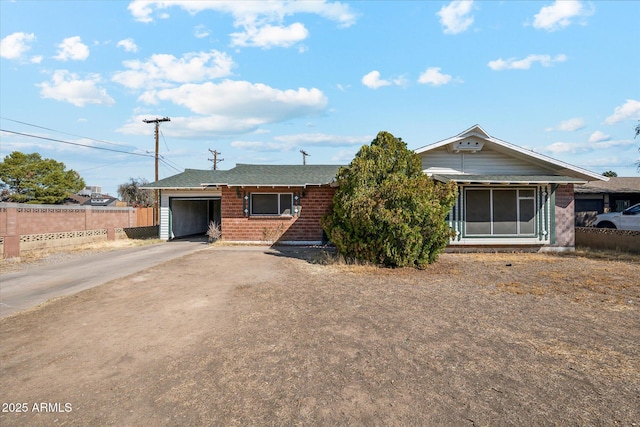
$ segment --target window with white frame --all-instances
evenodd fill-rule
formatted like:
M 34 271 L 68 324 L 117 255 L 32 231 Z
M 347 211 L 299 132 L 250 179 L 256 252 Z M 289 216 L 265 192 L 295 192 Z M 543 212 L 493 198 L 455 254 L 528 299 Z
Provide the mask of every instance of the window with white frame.
M 503 188 L 465 188 L 465 234 L 469 236 L 503 236 L 512 235 L 517 236 L 524 235 L 533 236 L 536 231 L 536 202 L 535 195 L 537 190 L 530 188 L 523 189 Z
M 251 193 L 251 215 L 273 215 L 277 216 L 282 215 L 292 215 L 293 197 L 293 193 Z

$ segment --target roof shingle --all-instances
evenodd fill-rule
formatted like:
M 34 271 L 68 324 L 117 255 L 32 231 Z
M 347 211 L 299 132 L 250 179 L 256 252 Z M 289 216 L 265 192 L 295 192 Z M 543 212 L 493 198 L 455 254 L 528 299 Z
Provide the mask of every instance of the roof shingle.
M 304 187 L 310 185 L 321 185 L 332 184 L 341 165 L 263 165 L 237 164 L 235 168 L 228 170 L 205 170 L 187 169 L 181 173 L 146 185 L 142 188 L 156 189 L 199 188 L 207 186 L 227 186 L 231 187 L 246 186 L 289 186 Z

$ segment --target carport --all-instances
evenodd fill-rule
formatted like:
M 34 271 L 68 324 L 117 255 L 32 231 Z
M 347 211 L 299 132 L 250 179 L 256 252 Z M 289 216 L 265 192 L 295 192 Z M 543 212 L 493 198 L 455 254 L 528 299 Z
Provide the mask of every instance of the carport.
M 170 239 L 205 234 L 211 221 L 221 223 L 221 197 L 169 197 L 169 202 L 168 221 L 170 233 L 169 234 Z

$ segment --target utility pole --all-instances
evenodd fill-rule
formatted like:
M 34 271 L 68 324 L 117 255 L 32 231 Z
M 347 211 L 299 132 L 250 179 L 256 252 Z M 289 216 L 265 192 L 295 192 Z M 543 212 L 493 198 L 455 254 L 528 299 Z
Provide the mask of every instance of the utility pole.
M 306 157 L 310 155 L 304 150 L 302 148 L 300 151 L 301 155 L 302 153 L 303 159 L 303 165 L 306 165 Z
M 218 159 L 217 156 L 221 154 L 223 154 L 215 150 L 208 149 L 210 150 L 207 150 L 213 154 L 213 159 L 208 159 L 208 160 L 213 162 L 212 170 L 217 170 L 217 163 L 224 161 L 224 159 Z
M 148 123 L 155 123 L 155 181 L 158 181 L 159 177 L 158 171 L 159 149 L 159 122 L 167 122 L 171 120 L 168 116 L 163 118 L 149 119 L 143 119 L 143 122 Z M 154 225 L 158 225 L 159 221 L 159 193 L 157 189 L 155 191 L 154 221 Z

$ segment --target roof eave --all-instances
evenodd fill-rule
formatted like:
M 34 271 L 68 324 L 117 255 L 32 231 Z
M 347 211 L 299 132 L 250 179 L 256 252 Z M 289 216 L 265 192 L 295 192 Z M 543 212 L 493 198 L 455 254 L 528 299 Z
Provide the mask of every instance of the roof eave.
M 290 184 L 282 183 L 263 183 L 257 184 L 255 183 L 251 184 L 223 184 L 229 187 L 300 187 L 305 188 L 309 186 L 316 186 L 331 185 L 330 181 L 325 183 L 294 183 L 296 184 L 288 183 Z
M 441 174 L 432 174 L 433 179 L 443 182 L 453 181 L 457 183 L 472 184 L 483 184 L 506 185 L 542 184 L 584 184 L 589 181 L 578 179 L 555 179 L 547 177 L 538 179 L 534 178 L 530 179 L 523 179 L 485 178 L 487 179 L 474 178 L 473 176 L 461 174 L 459 176 L 453 177 L 451 175 Z M 557 177 L 560 178 L 568 178 L 566 177 Z

